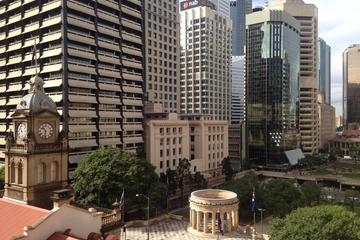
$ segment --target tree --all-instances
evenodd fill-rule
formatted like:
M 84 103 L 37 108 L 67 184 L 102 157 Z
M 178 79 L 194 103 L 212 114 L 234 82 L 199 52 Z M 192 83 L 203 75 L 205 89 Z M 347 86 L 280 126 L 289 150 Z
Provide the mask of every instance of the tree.
M 84 204 L 94 204 L 103 207 L 110 207 L 115 200 L 119 200 L 123 189 L 125 190 L 126 201 L 126 205 L 134 206 L 142 201 L 135 197 L 136 193 L 148 194 L 154 191 L 154 184 L 158 182 L 158 178 L 155 172 L 155 167 L 145 160 L 140 158 L 133 154 L 125 152 L 116 148 L 100 148 L 84 157 L 80 162 L 74 173 L 72 186 L 76 194 L 76 200 Z
M 264 194 L 265 208 L 272 214 L 276 217 L 283 217 L 290 212 L 295 209 L 302 206 L 304 201 L 302 193 L 298 187 L 294 185 L 294 183 L 284 179 L 274 179 L 265 183 L 264 190 Z
M 184 185 L 184 181 L 187 180 L 191 180 L 191 173 L 190 169 L 191 165 L 188 159 L 185 158 L 180 160 L 176 170 L 176 177 L 178 186 L 181 192 L 181 204 L 183 204 L 183 199 Z
M 251 203 L 253 191 L 255 190 L 256 198 L 256 206 L 258 207 L 262 207 L 263 202 L 262 191 L 259 180 L 257 175 L 253 173 L 249 173 L 239 179 L 227 182 L 220 186 L 220 188 L 231 191 L 237 193 L 240 203 L 239 204 L 241 210 L 240 212 L 245 215 L 247 215 L 251 214 Z
M 207 188 L 208 182 L 207 184 L 207 180 L 204 177 L 200 172 L 195 172 L 197 173 L 193 174 L 192 179 L 193 183 L 195 183 L 195 189 L 193 190 L 203 189 Z
M 302 192 L 304 197 L 305 203 L 308 206 L 312 206 L 312 205 L 320 202 L 321 194 L 321 188 L 319 185 L 314 182 L 308 181 L 310 182 L 306 182 L 301 185 L 301 192 Z
M 225 179 L 226 181 L 230 181 L 232 178 L 235 172 L 232 167 L 230 162 L 230 158 L 228 157 L 227 157 L 223 159 L 221 163 L 222 167 L 222 173 L 225 174 Z
M 5 180 L 5 167 L 3 166 L 1 167 L 0 168 L 0 189 L 3 189 L 4 188 Z
M 357 215 L 347 210 L 343 207 L 332 205 L 322 205 L 322 206 L 302 208 L 296 210 L 282 219 L 274 218 L 270 224 L 270 235 L 272 240 L 288 240 L 290 239 L 299 240 L 355 240 L 360 238 L 357 237 L 360 231 L 360 221 Z
M 336 147 L 331 147 L 330 151 L 329 152 L 330 155 L 329 158 L 330 161 L 336 161 L 338 156 L 341 156 L 342 154 L 342 150 L 340 148 Z
M 355 203 L 359 201 L 360 197 L 360 193 L 358 191 L 354 190 L 346 190 L 345 192 L 344 203 L 349 206 L 350 206 L 352 211 L 354 211 L 354 209 Z
M 167 189 L 167 195 L 172 195 L 176 193 L 177 186 L 176 175 L 176 171 L 169 168 L 168 168 L 166 172 L 167 173 L 161 173 L 160 176 L 160 181 L 166 185 Z
M 299 164 L 299 165 L 310 169 L 314 167 L 319 166 L 327 162 L 322 158 L 318 156 L 312 155 L 308 155 L 310 156 L 305 156 L 305 158 L 300 159 Z

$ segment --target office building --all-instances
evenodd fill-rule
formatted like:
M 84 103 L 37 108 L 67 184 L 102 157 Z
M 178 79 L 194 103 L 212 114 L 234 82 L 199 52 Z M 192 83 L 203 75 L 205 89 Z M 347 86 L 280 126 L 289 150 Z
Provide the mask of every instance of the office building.
M 244 62 L 244 56 L 233 56 L 232 59 L 232 83 L 231 93 L 232 91 L 231 100 L 231 123 L 239 123 L 245 121 L 245 80 L 244 73 L 245 75 Z
M 269 8 L 283 10 L 293 16 L 300 23 L 300 119 L 299 123 L 301 138 L 301 146 L 304 154 L 309 155 L 317 154 L 320 142 L 319 129 L 319 116 L 317 104 L 318 86 L 318 69 L 317 65 L 318 57 L 317 58 L 318 50 L 318 12 L 317 7 L 313 4 L 307 4 L 301 0 L 274 0 L 269 4 Z
M 343 120 L 346 127 L 351 123 L 355 123 L 360 124 L 360 44 L 355 44 L 350 46 L 344 51 L 343 56 L 343 99 L 344 97 L 343 106 Z
M 57 0 L 47 1 L 15 1 L 5 0 L 0 2 L 0 140 L 1 158 L 4 158 L 5 140 L 6 132 L 10 131 L 10 117 L 26 89 L 26 83 L 35 73 L 39 73 L 44 80 L 44 87 L 49 96 L 53 99 L 61 116 L 60 128 L 68 139 L 70 168 L 74 167 L 77 162 L 87 153 L 101 146 L 114 146 L 123 148 L 129 151 L 135 151 L 143 146 L 143 35 L 142 18 L 143 5 L 141 0 L 131 0 L 119 2 L 107 0 L 99 1 L 70 0 L 66 1 Z M 34 44 L 36 42 L 36 63 L 32 59 Z
M 145 123 L 147 160 L 156 167 L 157 174 L 166 173 L 167 169 L 175 170 L 180 160 L 185 158 L 189 160 L 191 164 L 191 171 L 194 173 L 198 171 L 202 173 L 207 173 L 215 179 L 221 175 L 221 161 L 228 156 L 228 121 L 212 120 L 211 116 L 191 114 L 164 113 L 161 108 L 157 107 L 146 111 L 145 116 Z
M 246 113 L 247 135 L 247 159 L 250 165 L 260 165 L 265 166 L 288 163 L 284 153 L 285 151 L 297 148 L 297 142 L 298 138 L 297 131 L 297 111 L 298 101 L 299 67 L 300 25 L 292 16 L 283 11 L 277 10 L 263 10 L 246 15 L 246 75 Z
M 322 93 L 319 93 L 318 98 L 319 117 L 319 121 L 320 127 L 319 125 L 320 135 L 320 149 L 322 149 L 328 147 L 328 143 L 336 137 L 336 119 L 335 108 L 325 102 L 325 98 Z
M 230 14 L 232 22 L 233 29 L 232 40 L 232 55 L 235 56 L 240 56 L 244 55 L 245 40 L 246 32 L 245 16 L 253 11 L 252 10 L 252 0 L 231 0 L 230 3 Z
M 145 24 L 145 52 L 146 86 L 146 101 L 154 103 L 161 103 L 165 112 L 179 112 L 180 108 L 180 43 L 179 18 L 179 0 L 170 1 L 164 0 L 163 1 L 145 0 L 144 6 L 145 10 Z
M 215 7 L 219 14 L 223 16 L 223 17 L 230 18 L 230 7 L 229 0 L 211 0 L 209 1 L 215 4 Z
M 318 43 L 318 87 L 319 91 L 324 97 L 325 103 L 331 105 L 331 48 L 323 39 L 319 38 Z
M 231 117 L 231 63 L 232 59 L 231 50 L 231 37 L 232 31 L 231 20 L 219 14 L 212 3 L 204 0 L 205 1 L 197 1 L 197 5 L 186 5 L 187 2 L 183 2 L 181 6 L 180 18 L 181 72 L 180 70 L 181 81 L 181 113 L 198 114 L 210 115 L 216 120 L 225 120 L 229 121 Z

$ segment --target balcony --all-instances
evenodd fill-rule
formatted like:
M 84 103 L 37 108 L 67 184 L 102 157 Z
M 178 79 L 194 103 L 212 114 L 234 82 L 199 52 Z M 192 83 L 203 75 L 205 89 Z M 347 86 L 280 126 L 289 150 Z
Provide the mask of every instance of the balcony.
M 98 39 L 98 42 L 99 46 L 104 48 L 109 49 L 116 51 L 118 51 L 119 53 L 120 49 L 119 44 L 118 44 L 115 42 L 107 41 L 103 39 Z
M 123 40 L 124 38 L 125 40 L 139 44 L 142 44 L 142 40 L 141 37 L 138 36 L 127 32 L 123 30 L 122 33 Z
M 121 20 L 122 25 L 127 27 L 141 32 L 142 28 L 141 30 L 141 25 L 138 23 L 128 20 L 124 18 L 122 18 L 122 22 Z
M 117 10 L 119 10 L 119 7 L 118 2 L 111 0 L 98 0 L 99 3 L 114 9 Z
M 119 19 L 119 17 L 115 15 L 111 14 L 108 12 L 103 11 L 101 10 L 96 11 L 98 12 L 98 16 L 103 19 L 108 21 L 111 22 L 118 24 L 120 24 Z
M 124 71 L 122 75 L 123 75 L 123 78 L 127 80 L 131 80 L 136 81 L 143 82 L 142 75 L 136 73 L 126 72 Z
M 95 16 L 95 13 L 93 8 L 84 4 L 70 0 L 71 1 L 67 1 L 67 5 L 68 7 L 73 9 L 90 15 Z
M 26 11 L 25 11 L 23 19 L 28 19 L 26 18 L 32 17 L 38 14 L 39 14 L 39 8 L 37 7 L 30 9 Z
M 41 28 L 44 28 L 54 25 L 61 23 L 62 20 L 60 15 L 58 16 L 57 16 L 45 19 L 42 23 Z
M 97 102 L 96 98 L 94 94 L 78 93 L 71 92 L 70 94 L 69 92 L 69 101 L 71 102 L 75 102 L 92 103 L 97 103 Z
M 128 1 L 133 3 L 139 6 L 143 6 L 142 5 L 140 0 L 128 0 Z
M 88 74 L 92 74 L 96 75 L 95 67 L 92 65 L 87 65 L 78 63 L 70 62 L 69 61 L 68 67 L 70 71 L 78 72 Z
M 73 24 L 72 25 L 81 27 L 85 29 L 92 30 L 90 31 L 95 31 L 95 27 L 93 22 L 80 18 L 77 17 L 72 15 L 69 15 L 67 19 L 69 24 Z
M 136 17 L 140 19 L 142 18 L 142 16 L 140 12 L 136 10 L 123 5 L 121 5 L 121 8 L 122 12 L 123 12 L 132 16 Z
M 68 49 L 68 54 L 71 56 L 76 56 L 81 57 L 87 59 L 96 60 L 96 57 L 94 52 L 90 50 L 88 50 L 81 48 L 77 48 L 73 46 L 69 46 Z
M 16 22 L 21 20 L 21 14 L 16 14 L 18 15 L 10 16 L 7 23 L 8 25 Z
M 16 1 L 12 3 L 11 2 L 7 9 L 7 11 L 8 11 L 12 10 L 21 6 L 21 0 L 17 1 Z
M 91 45 L 96 46 L 95 39 L 91 36 L 82 34 L 75 32 L 70 29 L 68 33 L 68 38 L 71 40 L 77 41 L 83 43 L 85 43 Z
M 142 57 L 142 53 L 140 49 L 134 48 L 129 46 L 123 45 L 122 49 L 124 53 L 127 53 L 128 54 L 137 56 Z
M 61 7 L 61 2 L 60 0 L 57 0 L 50 2 L 44 5 L 43 5 L 41 13 L 45 13 L 43 12 L 49 11 L 56 8 Z

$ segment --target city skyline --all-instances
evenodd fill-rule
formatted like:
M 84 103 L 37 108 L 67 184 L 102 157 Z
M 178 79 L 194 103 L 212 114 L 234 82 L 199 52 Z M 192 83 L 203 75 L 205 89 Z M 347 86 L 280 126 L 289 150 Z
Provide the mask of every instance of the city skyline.
M 348 0 L 345 5 L 343 1 L 337 0 L 330 1 L 324 0 L 304 0 L 304 2 L 315 4 L 318 9 L 319 31 L 319 37 L 323 38 L 330 46 L 332 51 L 331 60 L 331 103 L 336 109 L 336 115 L 342 115 L 342 70 L 342 54 L 345 49 L 352 44 L 360 43 L 360 39 L 358 35 L 360 28 L 356 21 L 352 21 L 357 18 L 356 11 L 349 11 L 349 5 L 353 9 L 360 8 L 360 1 L 354 0 Z M 261 6 L 268 1 L 263 0 L 253 0 L 253 7 Z M 334 12 L 337 12 L 337 17 L 334 17 Z

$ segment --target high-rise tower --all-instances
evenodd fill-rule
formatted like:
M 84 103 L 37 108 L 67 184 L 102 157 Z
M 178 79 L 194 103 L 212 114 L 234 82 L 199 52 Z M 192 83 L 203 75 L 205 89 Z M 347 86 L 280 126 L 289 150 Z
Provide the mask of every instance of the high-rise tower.
M 248 14 L 252 12 L 252 0 L 231 0 L 230 3 L 230 14 L 232 22 L 233 29 L 232 38 L 232 55 L 235 56 L 240 56 L 244 55 L 245 40 L 246 30 L 245 18 L 246 14 Z
M 350 46 L 344 51 L 343 56 L 343 96 L 344 100 L 343 105 L 343 109 L 344 125 L 346 126 L 351 123 L 360 123 L 360 44 L 355 44 Z
M 201 1 L 197 1 L 197 5 L 189 5 L 186 1 L 181 4 L 180 20 L 181 70 L 181 113 L 188 113 L 211 115 L 214 120 L 230 120 L 231 100 L 231 63 L 232 59 L 231 52 L 231 40 L 232 28 L 230 18 L 224 17 L 216 11 L 215 5 L 206 0 Z
M 331 103 L 331 48 L 323 39 L 319 38 L 318 45 L 318 87 L 321 94 L 323 94 L 325 103 L 330 105 Z
M 317 7 L 313 4 L 307 4 L 302 0 L 273 0 L 267 8 L 283 10 L 293 16 L 300 23 L 300 99 L 300 116 L 299 125 L 301 137 L 301 142 L 303 153 L 310 155 L 318 153 L 320 141 L 319 126 L 319 116 L 317 104 L 318 89 L 318 85 L 317 81 L 318 77 L 318 58 L 317 56 L 318 52 L 317 48 L 318 44 L 318 12 Z
M 284 152 L 293 149 L 297 148 L 297 116 L 298 98 L 299 68 L 299 48 L 300 44 L 299 29 L 300 27 L 297 21 L 290 15 L 283 11 L 277 10 L 265 10 L 246 15 L 246 72 L 245 76 L 246 80 L 246 113 L 247 135 L 247 159 L 250 165 L 262 165 L 281 164 L 287 162 Z
M 21 98 L 26 88 L 25 84 L 35 72 L 40 73 L 45 82 L 46 91 L 56 104 L 61 117 L 61 127 L 64 131 L 68 140 L 70 168 L 75 166 L 71 163 L 76 163 L 87 153 L 101 146 L 118 146 L 130 151 L 135 151 L 143 146 L 143 30 L 142 21 L 143 3 L 139 0 L 111 1 L 57 0 L 19 1 L 2 0 L 0 4 L 0 140 L 0 150 L 2 159 L 5 146 L 5 135 L 10 129 L 10 115 Z M 37 49 L 36 54 L 38 61 L 37 67 L 32 65 L 32 50 L 35 42 Z
M 146 85 L 146 101 L 161 104 L 164 112 L 179 112 L 180 108 L 180 44 L 179 15 L 179 0 L 172 1 L 162 0 L 157 1 L 149 0 L 145 0 L 145 25 L 145 41 Z

